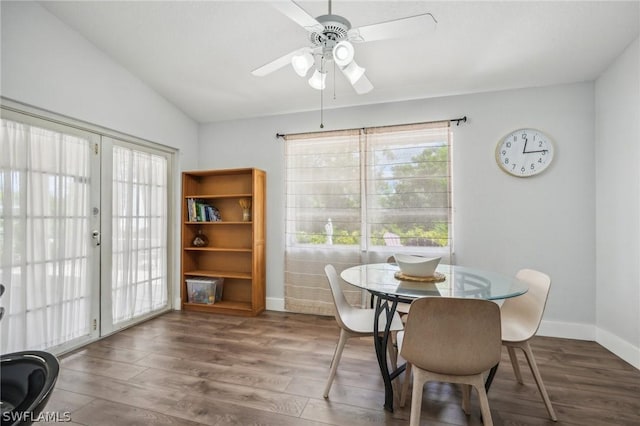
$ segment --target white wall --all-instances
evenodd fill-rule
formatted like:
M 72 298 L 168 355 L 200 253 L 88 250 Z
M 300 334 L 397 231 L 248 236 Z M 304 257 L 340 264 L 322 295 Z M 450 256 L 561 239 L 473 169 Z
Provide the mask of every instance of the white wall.
M 173 147 L 194 147 L 197 143 L 197 124 L 121 66 L 116 63 L 52 14 L 35 2 L 1 2 L 1 29 L 2 69 L 1 84 L 2 96 L 68 116 Z M 190 163 L 194 164 L 196 153 L 190 151 Z
M 596 128 L 596 255 L 598 260 L 596 274 L 596 322 L 598 329 L 597 341 L 618 354 L 636 367 L 640 369 L 640 39 L 636 39 L 610 67 L 597 79 L 595 87 Z
M 198 127 L 196 123 L 126 70 L 117 64 L 87 41 L 35 2 L 1 2 L 1 79 L 0 94 L 4 97 L 73 118 L 179 149 L 178 171 L 195 168 L 197 161 Z M 176 189 L 174 203 L 179 212 L 180 177 L 178 173 L 174 182 Z M 179 257 L 177 253 L 173 263 L 175 283 L 179 283 Z M 179 214 L 176 214 L 173 229 L 179 229 Z M 174 296 L 179 295 L 179 287 L 175 285 Z
M 578 84 L 421 100 L 325 111 L 325 130 L 424 121 L 469 116 L 469 122 L 454 128 L 454 169 L 455 237 L 457 262 L 513 274 L 520 268 L 531 267 L 546 271 L 552 276 L 553 284 L 545 316 L 544 333 L 590 339 L 595 338 L 595 261 L 594 102 L 593 83 Z M 278 307 L 283 297 L 284 215 L 283 141 L 275 138 L 275 133 L 319 131 L 319 111 L 203 125 L 200 130 L 199 169 L 257 167 L 266 170 L 268 183 L 267 204 L 267 306 Z M 524 127 L 533 127 L 543 131 L 555 140 L 556 160 L 542 175 L 525 179 L 512 177 L 501 171 L 495 163 L 494 152 L 497 141 L 509 131 Z

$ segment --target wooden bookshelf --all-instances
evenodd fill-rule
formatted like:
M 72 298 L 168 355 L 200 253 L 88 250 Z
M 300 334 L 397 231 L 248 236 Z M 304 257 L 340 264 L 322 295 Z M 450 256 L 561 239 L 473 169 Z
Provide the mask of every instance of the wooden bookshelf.
M 187 310 L 248 316 L 254 316 L 264 311 L 266 302 L 265 241 L 265 205 L 266 173 L 257 168 L 199 171 L 183 172 L 182 183 L 181 293 L 182 309 Z M 187 280 L 224 278 L 222 299 L 211 304 L 189 302 Z M 193 202 L 198 210 L 213 206 L 219 213 L 220 221 L 207 220 L 212 216 L 194 214 Z M 241 199 L 251 200 L 251 220 L 243 220 L 243 212 L 239 203 Z M 199 230 L 207 237 L 208 245 L 199 247 L 194 246 L 193 241 Z

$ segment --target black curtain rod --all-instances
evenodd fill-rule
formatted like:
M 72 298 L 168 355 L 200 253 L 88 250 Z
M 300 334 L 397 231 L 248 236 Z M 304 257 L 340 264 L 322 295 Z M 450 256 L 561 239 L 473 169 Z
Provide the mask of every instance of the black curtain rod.
M 464 117 L 445 120 L 437 120 L 430 122 L 424 122 L 426 123 L 430 123 L 434 122 L 443 121 L 455 122 L 457 127 L 458 126 L 459 126 L 461 122 L 466 124 L 467 120 L 467 116 L 462 116 Z M 286 134 L 280 133 L 276 133 L 276 138 L 283 138 L 287 135 Z M 340 129 L 343 130 L 355 130 L 353 129 Z M 412 123 L 408 125 L 415 124 L 419 124 L 417 123 Z M 384 126 L 377 126 L 380 127 L 386 127 Z M 393 125 L 391 126 L 395 126 L 397 125 Z

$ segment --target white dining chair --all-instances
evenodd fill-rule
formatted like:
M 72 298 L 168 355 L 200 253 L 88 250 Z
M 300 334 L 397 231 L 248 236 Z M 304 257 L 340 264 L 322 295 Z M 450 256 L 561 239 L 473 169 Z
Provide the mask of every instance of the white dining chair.
M 470 385 L 477 389 L 484 426 L 489 426 L 493 424 L 483 376 L 484 373 L 499 363 L 501 355 L 500 322 L 500 310 L 497 304 L 487 300 L 438 297 L 428 297 L 415 300 L 411 305 L 404 333 L 398 333 L 400 354 L 408 363 L 399 406 L 404 406 L 410 375 L 413 374 L 413 383 L 411 405 L 410 426 L 419 426 L 424 383 L 430 381 L 436 381 L 462 384 L 462 409 L 469 415 Z
M 363 309 L 352 306 L 347 300 L 343 292 L 338 275 L 333 265 L 325 265 L 325 272 L 329 283 L 335 306 L 335 318 L 341 330 L 339 340 L 332 360 L 330 372 L 323 394 L 324 398 L 327 398 L 336 374 L 337 368 L 339 363 L 347 340 L 352 337 L 358 337 L 373 336 L 374 332 L 375 310 L 371 309 Z M 394 313 L 391 324 L 390 331 L 394 333 L 403 329 L 403 325 L 401 320 L 397 313 Z M 395 365 L 397 354 L 391 339 L 388 339 L 388 349 L 390 353 L 391 362 Z M 381 334 L 383 332 L 386 324 L 386 316 L 383 311 L 378 320 L 379 329 Z
M 522 349 L 550 417 L 554 421 L 558 421 L 538 368 L 529 341 L 537 333 L 544 311 L 551 283 L 550 277 L 542 272 L 530 269 L 522 269 L 517 273 L 516 278 L 529 284 L 529 290 L 523 295 L 505 300 L 501 307 L 502 319 L 502 343 L 507 349 L 517 382 L 523 385 L 523 381 L 516 354 L 515 349 Z

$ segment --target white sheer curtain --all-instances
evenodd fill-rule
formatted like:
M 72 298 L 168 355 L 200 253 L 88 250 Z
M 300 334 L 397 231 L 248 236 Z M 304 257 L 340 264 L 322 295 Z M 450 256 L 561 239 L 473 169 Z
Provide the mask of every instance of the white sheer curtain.
M 166 307 L 168 302 L 167 255 L 167 242 L 168 190 L 167 171 L 168 163 L 166 157 L 150 153 L 126 146 L 115 145 L 113 149 L 112 240 L 112 320 L 114 324 L 126 322 L 134 318 Z
M 0 254 L 1 267 L 0 280 L 7 289 L 0 302 L 6 310 L 0 325 L 0 351 L 4 353 L 22 350 L 51 348 L 90 334 L 92 298 L 95 290 L 91 287 L 90 234 L 90 198 L 91 184 L 90 161 L 94 141 L 91 136 L 87 137 L 69 134 L 3 118 L 0 148 Z
M 332 262 L 338 271 L 360 263 L 383 262 L 396 251 L 431 256 L 442 256 L 442 263 L 452 263 L 451 182 L 450 152 L 451 140 L 449 121 L 340 131 L 289 135 L 285 136 L 286 190 L 285 303 L 285 309 L 290 311 L 331 315 L 333 311 L 333 300 L 322 268 Z M 352 304 L 362 301 L 361 293 L 350 286 L 345 286 Z

